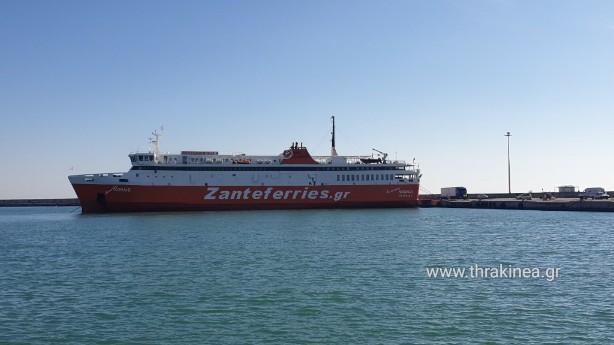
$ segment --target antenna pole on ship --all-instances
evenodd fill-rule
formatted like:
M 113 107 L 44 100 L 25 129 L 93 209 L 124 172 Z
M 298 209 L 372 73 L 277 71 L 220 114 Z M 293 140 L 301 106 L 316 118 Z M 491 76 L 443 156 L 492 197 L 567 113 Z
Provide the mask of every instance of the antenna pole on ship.
M 150 138 L 150 141 L 153 145 L 154 143 L 154 151 L 155 157 L 154 159 L 157 163 L 158 158 L 160 154 L 160 148 L 159 143 L 160 139 L 159 138 L 163 135 L 162 133 L 163 127 L 161 127 L 161 131 L 158 131 L 157 129 L 151 134 L 155 136 L 155 140 Z
M 335 147 L 335 117 L 333 116 L 331 117 L 332 121 L 332 136 L 331 145 L 332 143 L 331 150 L 331 156 L 337 156 L 337 153 Z

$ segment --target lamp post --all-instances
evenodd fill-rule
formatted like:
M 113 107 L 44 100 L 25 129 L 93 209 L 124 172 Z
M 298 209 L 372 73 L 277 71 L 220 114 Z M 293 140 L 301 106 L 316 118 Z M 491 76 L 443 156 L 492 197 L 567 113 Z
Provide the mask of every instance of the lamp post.
M 507 138 L 507 149 L 508 167 L 508 193 L 511 194 L 511 179 L 510 160 L 510 148 L 509 150 L 510 136 L 511 136 L 510 132 L 506 132 L 508 133 L 505 135 Z

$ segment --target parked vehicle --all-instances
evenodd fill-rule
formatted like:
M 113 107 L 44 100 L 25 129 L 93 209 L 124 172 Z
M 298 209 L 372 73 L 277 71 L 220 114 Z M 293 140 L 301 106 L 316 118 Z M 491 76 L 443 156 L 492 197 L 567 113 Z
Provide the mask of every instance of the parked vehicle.
M 514 198 L 517 200 L 532 200 L 532 195 L 530 194 L 522 194 L 517 196 Z
M 552 194 L 550 193 L 544 193 L 542 197 L 540 198 L 545 201 L 546 200 L 553 200 L 557 198 Z
M 488 195 L 482 194 L 477 194 L 476 197 L 479 200 L 488 199 Z
M 468 198 L 467 189 L 464 187 L 444 187 L 446 188 L 441 188 L 441 198 L 444 199 L 466 199 Z
M 609 195 L 605 192 L 604 188 L 598 187 L 593 187 L 589 188 L 586 188 L 583 192 L 579 194 L 579 198 L 582 200 L 589 199 L 609 199 Z

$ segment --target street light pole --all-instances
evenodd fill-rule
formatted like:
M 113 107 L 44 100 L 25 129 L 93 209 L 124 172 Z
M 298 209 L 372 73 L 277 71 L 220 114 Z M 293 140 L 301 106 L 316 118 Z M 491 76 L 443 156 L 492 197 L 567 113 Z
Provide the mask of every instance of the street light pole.
M 511 135 L 509 131 L 505 136 L 506 136 L 508 140 L 507 145 L 508 166 L 508 193 L 511 194 L 511 179 L 510 160 L 510 147 L 509 149 L 510 137 Z

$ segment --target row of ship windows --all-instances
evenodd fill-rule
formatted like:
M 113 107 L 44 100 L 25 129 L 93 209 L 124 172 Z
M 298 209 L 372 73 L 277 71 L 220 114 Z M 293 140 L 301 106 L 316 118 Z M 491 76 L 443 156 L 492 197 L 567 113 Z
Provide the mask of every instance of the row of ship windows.
M 337 182 L 343 182 L 364 181 L 389 181 L 394 179 L 394 174 L 359 174 L 355 175 L 337 175 Z M 401 176 L 396 176 L 399 177 Z
M 361 174 L 357 175 L 337 175 L 337 182 L 343 182 L 366 181 L 390 181 L 395 179 L 407 179 L 414 178 L 414 175 L 405 175 L 383 174 Z M 122 178 L 118 180 L 121 182 L 128 182 L 128 179 Z M 93 181 L 93 178 L 86 178 L 86 181 Z M 167 178 L 164 174 L 161 178 Z M 137 173 L 136 176 L 138 178 L 140 174 Z M 150 175 L 147 175 L 147 178 L 150 178 Z M 159 176 L 155 175 L 153 176 L 156 178 Z M 174 178 L 174 176 L 170 176 L 170 178 Z
M 154 161 L 154 156 L 152 155 L 129 155 L 130 158 L 132 162 L 139 161 L 149 162 L 150 161 Z
M 357 171 L 380 170 L 405 170 L 404 166 L 385 166 L 379 165 L 372 167 L 367 166 L 349 167 L 321 167 L 317 166 L 313 167 L 294 167 L 285 165 L 287 166 L 272 166 L 244 167 L 240 166 L 236 167 L 235 166 L 223 167 L 205 167 L 183 166 L 133 166 L 130 170 L 157 170 L 186 171 Z

